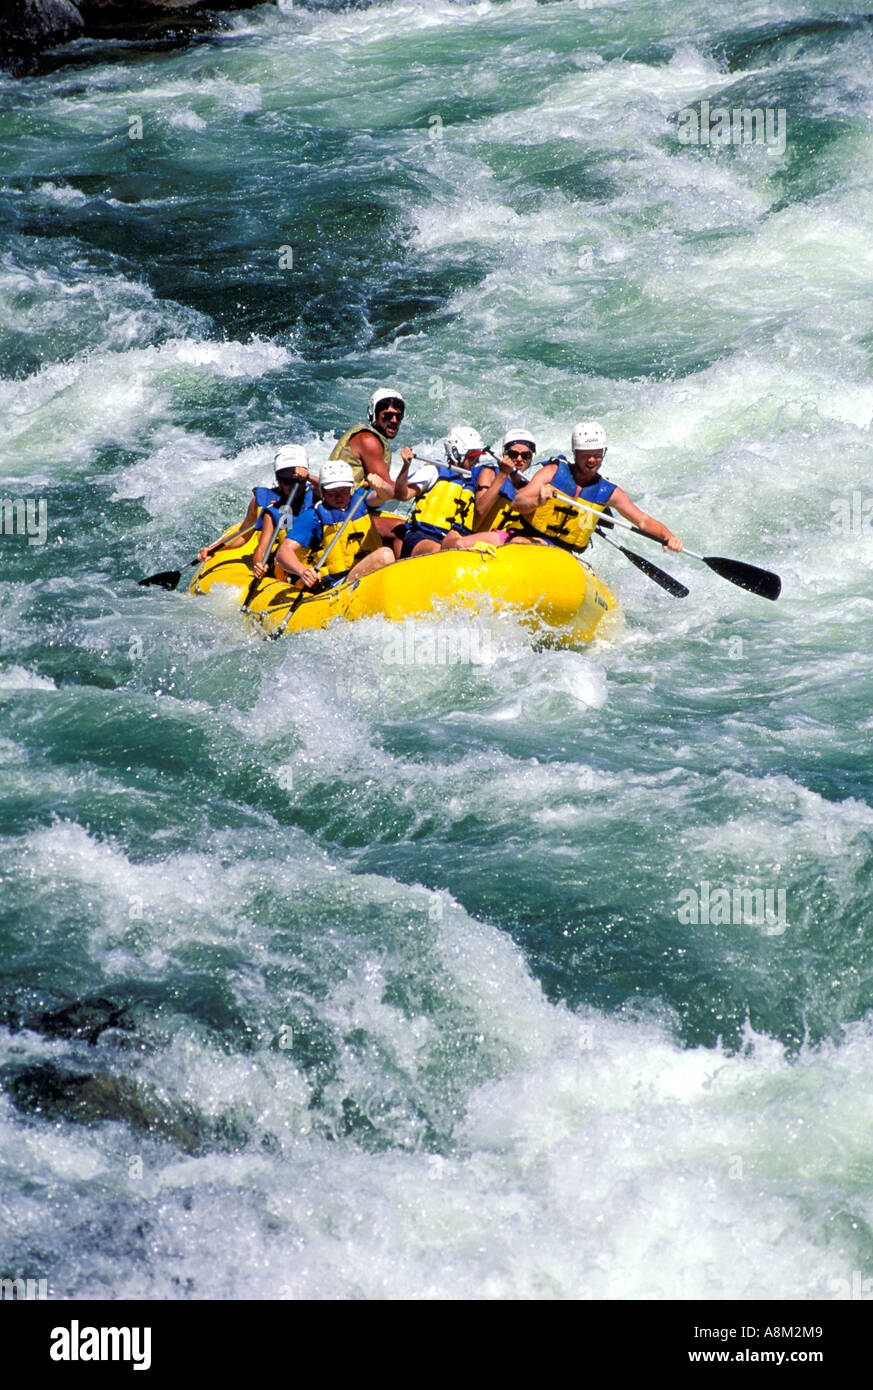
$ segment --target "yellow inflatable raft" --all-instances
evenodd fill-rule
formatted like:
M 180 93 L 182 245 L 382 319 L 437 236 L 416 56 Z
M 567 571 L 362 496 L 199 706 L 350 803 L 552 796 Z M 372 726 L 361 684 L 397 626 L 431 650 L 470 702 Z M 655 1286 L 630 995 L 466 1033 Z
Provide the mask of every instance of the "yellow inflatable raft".
M 285 582 L 264 577 L 250 594 L 252 582 L 251 557 L 258 537 L 254 536 L 236 549 L 218 551 L 196 571 L 190 588 L 193 593 L 206 593 L 216 584 L 236 586 L 242 602 L 248 594 L 247 617 L 269 636 L 323 627 L 339 616 L 350 620 L 377 615 L 400 621 L 411 616 L 487 608 L 515 608 L 524 622 L 535 629 L 550 629 L 565 642 L 588 642 L 605 614 L 616 606 L 612 594 L 584 561 L 554 546 L 508 545 L 496 549 L 444 551 L 395 563 L 360 579 L 348 581 L 318 595 L 305 595 Z

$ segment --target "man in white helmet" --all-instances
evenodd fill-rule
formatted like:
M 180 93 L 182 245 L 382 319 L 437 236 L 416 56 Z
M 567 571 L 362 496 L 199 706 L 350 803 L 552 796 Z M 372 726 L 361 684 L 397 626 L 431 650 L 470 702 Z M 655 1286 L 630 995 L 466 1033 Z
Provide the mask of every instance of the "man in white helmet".
M 244 519 L 238 529 L 239 535 L 225 543 L 220 539 L 198 550 L 198 559 L 202 562 L 211 556 L 216 550 L 237 548 L 244 544 L 248 534 L 255 525 L 265 508 L 273 505 L 283 509 L 296 486 L 292 502 L 292 511 L 295 516 L 314 505 L 313 491 L 309 479 L 309 460 L 305 448 L 296 444 L 288 444 L 281 447 L 274 456 L 276 483 L 274 487 L 255 487 Z
M 602 476 L 599 471 L 606 454 L 606 436 L 602 426 L 596 422 L 581 422 L 574 427 L 571 438 L 572 462 L 562 455 L 549 460 L 515 496 L 514 507 L 522 519 L 523 529 L 536 538 L 581 549 L 586 546 L 597 523 L 597 516 L 590 512 L 580 512 L 562 502 L 558 493 L 586 502 L 602 510 L 609 506 L 632 523 L 661 540 L 665 548 L 679 552 L 683 544 L 666 526 L 637 507 L 622 489 Z
M 390 443 L 397 434 L 405 413 L 405 403 L 400 392 L 385 386 L 375 391 L 368 402 L 368 424 L 358 424 L 345 431 L 332 450 L 329 461 L 343 460 L 353 469 L 355 486 L 361 486 L 366 476 L 374 474 L 382 478 L 394 488 L 394 483 L 390 477 L 391 451 Z M 407 469 L 413 457 L 411 448 L 406 447 L 399 451 Z
M 386 483 L 373 473 L 365 480 L 369 488 L 354 489 L 354 474 L 351 466 L 341 460 L 330 460 L 323 465 L 319 480 L 322 500 L 293 520 L 276 553 L 274 563 L 276 573 L 299 581 L 298 587 L 309 589 L 316 585 L 332 587 L 346 579 L 359 578 L 395 561 L 393 551 L 382 543 L 371 513 L 386 499 Z M 266 573 L 266 560 L 279 519 L 274 507 L 265 512 L 263 535 L 253 559 L 253 573 L 257 579 Z M 356 507 L 366 491 L 366 508 L 358 515 L 354 515 Z M 319 573 L 321 556 L 326 554 L 326 563 Z
M 471 533 L 474 519 L 475 497 L 473 486 L 468 474 L 475 466 L 485 451 L 484 443 L 475 428 L 461 425 L 453 428 L 443 441 L 447 465 L 426 464 L 412 472 L 405 484 L 401 481 L 400 500 L 415 497 L 415 505 L 405 527 L 398 538 L 399 558 L 408 558 L 435 552 L 443 548 L 465 547 L 472 543 Z
M 389 485 L 385 500 L 391 497 L 401 498 L 413 456 L 412 449 L 407 446 L 400 450 L 402 466 L 397 478 L 391 479 L 391 443 L 400 428 L 405 412 L 405 402 L 400 392 L 392 387 L 381 387 L 374 391 L 368 402 L 368 423 L 355 425 L 343 433 L 332 450 L 328 461 L 344 461 L 352 468 L 356 487 L 361 486 L 367 476 L 376 475 Z M 391 542 L 400 524 L 396 516 L 373 518 L 384 540 Z

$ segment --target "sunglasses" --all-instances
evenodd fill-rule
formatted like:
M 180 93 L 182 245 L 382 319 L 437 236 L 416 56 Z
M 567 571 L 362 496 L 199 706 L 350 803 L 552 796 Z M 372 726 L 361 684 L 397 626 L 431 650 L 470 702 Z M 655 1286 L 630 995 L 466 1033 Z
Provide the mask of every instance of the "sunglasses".
M 507 456 L 515 460 L 526 461 L 530 461 L 533 456 L 532 452 L 527 450 L 518 450 L 506 449 Z
M 380 408 L 377 412 L 380 416 L 393 418 L 402 419 L 404 413 L 403 409 L 385 408 Z

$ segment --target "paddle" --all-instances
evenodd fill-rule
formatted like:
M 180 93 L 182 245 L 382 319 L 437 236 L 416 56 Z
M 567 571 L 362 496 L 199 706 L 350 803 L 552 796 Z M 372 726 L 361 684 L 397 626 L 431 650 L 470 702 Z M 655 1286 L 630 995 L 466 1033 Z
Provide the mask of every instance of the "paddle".
M 425 458 L 416 454 L 412 454 L 414 459 L 438 468 L 443 468 L 464 478 L 470 478 L 472 475 L 471 471 L 463 468 L 458 465 L 446 463 Z
M 283 523 L 291 512 L 294 502 L 298 495 L 302 480 L 297 479 L 291 489 L 279 517 L 264 563 L 267 568 L 280 543 L 279 539 L 282 532 Z M 260 578 L 254 575 L 241 606 L 243 611 L 247 609 Z
M 457 465 L 435 461 L 413 453 L 413 458 L 436 467 L 443 467 L 463 477 L 468 478 L 472 477 L 472 472 Z M 516 469 L 509 478 L 517 488 L 526 485 L 530 480 L 526 478 Z M 490 454 L 499 464 L 499 458 L 491 449 L 487 448 L 482 452 Z
M 595 528 L 598 535 L 604 540 L 618 550 L 652 580 L 676 598 L 688 596 L 690 590 L 669 574 L 654 565 L 649 561 L 612 540 L 605 533 L 599 525 Z
M 161 572 L 137 581 L 139 586 L 159 586 L 169 591 L 176 589 L 184 572 L 200 563 L 199 559 L 195 558 L 180 570 Z
M 781 578 L 776 574 L 745 562 L 722 557 L 704 556 L 683 547 L 681 554 L 700 560 L 721 577 L 754 594 L 775 601 L 781 593 Z M 659 538 L 625 520 L 611 516 L 609 525 L 616 525 L 633 532 L 660 545 L 664 544 Z M 555 495 L 577 508 L 602 516 L 602 509 L 570 497 L 555 488 Z
M 138 584 L 157 584 L 164 589 L 176 589 L 183 574 L 197 564 L 201 563 L 198 555 L 196 558 L 183 565 L 181 570 L 161 570 L 161 574 L 150 574 L 148 580 L 137 580 Z M 215 550 L 220 550 L 222 545 L 241 535 L 249 535 L 254 529 L 253 524 L 243 530 L 242 523 L 227 535 L 222 535 L 220 545 L 210 546 L 210 555 L 214 555 Z
M 187 570 L 201 563 L 198 556 L 179 570 L 162 572 L 142 579 L 137 583 L 141 586 L 159 586 L 169 590 L 175 590 L 183 573 Z M 221 545 L 232 539 L 241 535 L 249 534 L 253 527 L 243 530 L 240 525 L 228 535 L 222 538 Z

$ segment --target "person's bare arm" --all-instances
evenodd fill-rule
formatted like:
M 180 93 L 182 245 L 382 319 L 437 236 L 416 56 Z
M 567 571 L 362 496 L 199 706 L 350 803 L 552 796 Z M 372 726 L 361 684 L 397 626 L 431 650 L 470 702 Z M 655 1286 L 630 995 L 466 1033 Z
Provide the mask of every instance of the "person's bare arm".
M 550 487 L 544 492 L 545 485 L 550 485 L 557 469 L 557 464 L 549 463 L 538 470 L 531 480 L 518 490 L 513 501 L 513 508 L 520 513 L 531 513 L 554 493 Z
M 683 543 L 662 523 L 644 512 L 636 506 L 621 488 L 616 487 L 609 499 L 609 506 L 614 507 L 619 514 L 636 526 L 661 540 L 665 548 L 677 552 L 682 550 Z
M 362 463 L 365 475 L 376 474 L 390 484 L 393 491 L 394 486 L 385 463 L 382 441 L 371 430 L 362 430 L 353 436 L 348 446 L 350 450 Z

